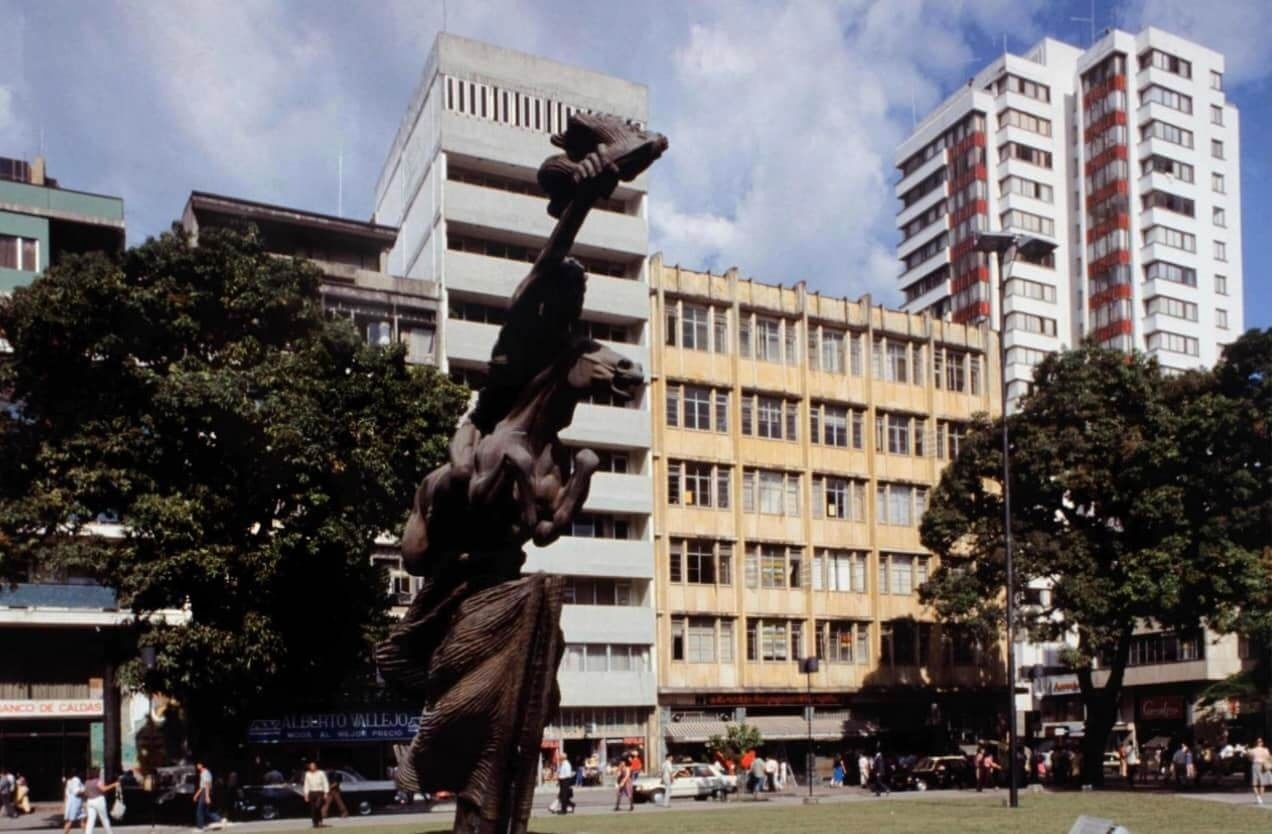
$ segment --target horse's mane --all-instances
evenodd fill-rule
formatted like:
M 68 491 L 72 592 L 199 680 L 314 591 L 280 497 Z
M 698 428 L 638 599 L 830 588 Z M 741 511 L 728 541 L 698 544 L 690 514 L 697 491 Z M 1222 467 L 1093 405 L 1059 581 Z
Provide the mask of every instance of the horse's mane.
M 569 370 L 582 355 L 600 345 L 595 339 L 581 335 L 577 335 L 572 338 L 568 349 L 532 378 L 519 393 L 503 419 L 520 412 L 531 403 L 534 397 L 554 379 L 568 373 Z

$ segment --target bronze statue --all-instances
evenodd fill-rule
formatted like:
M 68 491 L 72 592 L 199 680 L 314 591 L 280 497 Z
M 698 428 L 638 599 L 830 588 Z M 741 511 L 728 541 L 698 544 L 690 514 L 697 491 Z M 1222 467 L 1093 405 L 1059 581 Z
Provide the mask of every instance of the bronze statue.
M 578 113 L 552 142 L 565 152 L 545 161 L 538 174 L 557 225 L 528 275 L 516 289 L 492 353 L 487 384 L 451 441 L 449 462 L 428 474 L 418 488 L 401 544 L 406 569 L 425 578 L 405 618 L 376 652 L 383 677 L 423 696 L 425 707 L 416 739 L 398 752 L 397 782 L 403 790 L 453 791 L 458 803 L 454 831 L 466 834 L 526 834 L 543 728 L 560 703 L 555 677 L 563 649 L 559 624 L 563 579 L 542 574 L 521 576 L 524 543 L 550 544 L 566 530 L 585 501 L 599 458 L 589 449 L 573 453 L 559 440 L 580 401 L 597 392 L 630 399 L 644 382 L 641 366 L 577 332 L 585 291 L 585 270 L 567 255 L 591 207 L 651 165 L 668 146 L 665 138 L 614 118 Z

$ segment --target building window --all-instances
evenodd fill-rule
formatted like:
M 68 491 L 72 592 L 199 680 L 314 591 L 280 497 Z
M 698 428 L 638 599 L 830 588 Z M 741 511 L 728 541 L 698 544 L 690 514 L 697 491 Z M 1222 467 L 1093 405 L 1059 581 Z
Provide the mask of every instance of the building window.
M 1224 125 L 1224 108 L 1220 105 L 1210 105 L 1210 119 L 1212 124 L 1220 126 Z
M 1216 308 L 1216 327 L 1219 329 L 1227 330 L 1229 326 L 1228 323 L 1228 313 L 1226 310 Z
M 1050 237 L 1054 237 L 1054 221 L 1050 218 L 1014 209 L 1003 213 L 1000 218 L 1001 225 L 1003 229 L 1011 228 L 1020 229 L 1025 231 Z
M 814 556 L 812 567 L 812 590 L 824 590 L 840 592 L 868 593 L 866 582 L 868 558 L 866 553 L 837 550 L 819 549 Z
M 1196 270 L 1191 268 L 1163 261 L 1154 261 L 1145 265 L 1144 269 L 1145 281 L 1163 280 L 1195 287 L 1197 283 Z
M 930 557 L 923 555 L 888 553 L 881 553 L 879 559 L 879 593 L 894 595 L 910 595 L 929 579 Z
M 757 317 L 755 321 L 755 352 L 754 359 L 777 363 L 781 363 L 781 322 L 776 319 Z
M 1187 79 L 1191 79 L 1191 62 L 1157 49 L 1149 49 L 1139 55 L 1138 61 L 1140 70 L 1155 67 L 1180 76 Z
M 641 594 L 635 591 L 632 580 L 565 576 L 564 602 L 568 604 L 635 607 L 641 604 Z
M 1017 296 L 1034 299 L 1050 303 L 1055 303 L 1056 297 L 1056 288 L 1051 285 L 1020 278 L 1012 278 L 1006 282 L 1006 292 L 1008 296 Z
M 1216 294 L 1225 296 L 1228 295 L 1228 288 L 1227 277 L 1223 275 L 1215 275 L 1214 284 Z
M 1212 173 L 1212 191 L 1222 194 L 1226 193 L 1225 180 L 1224 175 L 1220 173 Z
M 745 556 L 745 579 L 747 588 L 809 588 L 811 581 L 811 571 L 801 547 L 777 544 L 751 544 L 747 550 Z
M 1007 315 L 1006 327 L 1008 331 L 1017 330 L 1054 337 L 1057 332 L 1055 319 L 1017 312 Z
M 1190 321 L 1198 321 L 1198 306 L 1194 303 L 1165 296 L 1155 296 L 1147 299 L 1145 303 L 1146 311 L 1148 315 L 1158 314 Z
M 670 460 L 668 464 L 668 504 L 675 506 L 695 506 L 709 508 L 728 509 L 730 505 L 730 493 L 729 486 L 732 468 L 726 465 L 692 461 Z
M 591 513 L 578 514 L 572 523 L 570 535 L 578 537 L 627 540 L 635 537 L 633 527 L 629 519 L 614 515 Z
M 627 672 L 649 669 L 649 646 L 639 644 L 601 644 L 593 643 L 579 644 L 566 644 L 561 668 L 566 671 L 593 673 Z M 678 650 L 683 654 L 683 634 L 677 635 L 673 627 L 673 658 Z
M 1013 175 L 1003 178 L 1000 182 L 1000 196 L 1005 197 L 1009 194 L 1017 194 L 1048 203 L 1054 203 L 1054 190 L 1052 186 L 1018 176 Z
M 1190 183 L 1194 182 L 1194 166 L 1160 155 L 1153 155 L 1141 160 L 1141 171 L 1144 176 L 1156 172 L 1165 174 L 1183 182 Z
M 1212 219 L 1213 225 L 1222 228 L 1226 228 L 1226 210 L 1220 207 L 1212 207 Z
M 863 449 L 860 427 L 863 412 L 840 405 L 814 402 L 810 404 L 810 438 L 812 442 L 836 447 Z
M 741 427 L 742 434 L 770 439 L 794 441 L 798 439 L 797 430 L 799 402 L 770 396 L 744 393 L 742 398 Z
M 1191 114 L 1193 110 L 1191 97 L 1158 85 L 1150 85 L 1140 91 L 1141 103 L 1156 103 L 1186 114 Z
M 1213 139 L 1211 141 L 1211 154 L 1213 158 L 1224 160 L 1224 145 L 1221 140 Z
M 38 240 L 5 234 L 0 234 L 0 268 L 4 268 L 32 272 L 38 271 Z
M 729 393 L 727 389 L 716 389 L 670 381 L 666 385 L 666 420 L 668 426 L 705 431 L 728 433 L 728 409 Z
M 1052 125 L 1049 120 L 1017 109 L 1008 108 L 998 113 L 998 125 L 1000 129 L 1010 126 L 1018 127 L 1025 130 L 1045 136 L 1052 136 Z
M 869 623 L 844 620 L 821 620 L 816 623 L 817 645 L 817 656 L 825 662 L 833 664 L 845 664 L 868 665 L 870 661 L 868 651 L 864 650 L 868 643 Z
M 893 526 L 914 526 L 920 521 L 927 507 L 928 491 L 926 487 L 905 484 L 881 482 L 876 487 L 876 523 Z
M 1223 91 L 1223 76 L 1221 72 L 1210 70 L 1210 89 L 1218 91 Z
M 1153 120 L 1140 127 L 1141 140 L 1147 140 L 1155 138 L 1187 148 L 1193 148 L 1193 133 L 1187 130 L 1172 124 L 1158 120 Z
M 797 517 L 799 512 L 800 475 L 793 473 L 760 469 L 746 469 L 743 473 L 742 493 L 743 511 Z
M 1222 261 L 1226 261 L 1227 259 L 1226 243 L 1222 241 L 1213 241 L 1213 255 L 1216 260 Z
M 1017 142 L 1007 142 L 1000 146 L 999 151 L 1000 162 L 1005 162 L 1011 159 L 1019 160 L 1039 167 L 1048 169 L 1052 168 L 1052 156 L 1051 152 Z
M 994 83 L 995 95 L 1001 95 L 1008 92 L 1018 93 L 1045 103 L 1050 101 L 1050 91 L 1048 86 L 1013 74 L 1003 74 Z
M 915 350 L 916 363 L 912 377 L 911 372 L 911 348 L 908 343 L 894 340 L 875 339 L 872 348 L 872 370 L 875 378 L 891 382 L 922 384 L 922 376 L 917 367 L 922 364 L 918 345 Z
M 814 475 L 812 483 L 813 495 L 813 517 L 857 522 L 865 522 L 865 482 L 858 480 L 826 475 Z
M 1153 225 L 1143 231 L 1143 241 L 1145 246 L 1156 243 L 1189 252 L 1196 252 L 1196 238 L 1193 234 L 1162 225 Z
M 1195 217 L 1195 202 L 1188 198 L 1162 191 L 1154 190 L 1143 195 L 1141 199 L 1142 207 L 1145 211 L 1154 208 L 1160 208 L 1190 217 Z
M 802 645 L 803 622 L 796 620 L 747 618 L 747 661 L 752 662 L 785 662 L 797 659 L 803 656 Z
M 708 334 L 709 330 L 708 311 L 706 307 L 683 303 L 681 313 L 681 347 L 689 349 L 705 351 L 709 350 Z
M 1160 350 L 1194 356 L 1199 355 L 1199 343 L 1196 338 L 1167 331 L 1158 331 L 1147 334 L 1146 344 L 1149 351 Z

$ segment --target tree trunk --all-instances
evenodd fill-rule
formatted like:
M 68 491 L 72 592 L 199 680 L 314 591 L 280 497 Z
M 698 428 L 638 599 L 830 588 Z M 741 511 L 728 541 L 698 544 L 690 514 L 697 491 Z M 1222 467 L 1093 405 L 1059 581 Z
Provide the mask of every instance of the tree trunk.
M 1108 668 L 1109 675 L 1103 687 L 1095 688 L 1093 682 L 1093 670 L 1091 662 L 1076 671 L 1086 713 L 1083 739 L 1081 744 L 1082 758 L 1082 783 L 1100 787 L 1104 782 L 1103 760 L 1107 742 L 1116 720 L 1125 670 L 1128 662 L 1133 626 L 1127 623 L 1120 630 L 1111 663 Z M 1080 633 L 1079 642 L 1081 648 L 1089 650 L 1089 641 L 1085 633 Z

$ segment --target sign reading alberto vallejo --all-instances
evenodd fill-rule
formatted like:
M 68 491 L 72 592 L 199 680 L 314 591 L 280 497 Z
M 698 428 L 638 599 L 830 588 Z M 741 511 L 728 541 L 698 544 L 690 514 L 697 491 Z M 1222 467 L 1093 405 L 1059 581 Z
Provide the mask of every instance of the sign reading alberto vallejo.
M 361 740 L 409 741 L 417 733 L 420 716 L 419 711 L 401 710 L 377 710 L 351 711 L 289 713 L 277 718 L 258 719 L 251 722 L 248 731 L 249 741 L 272 743 L 291 741 L 334 740 L 356 741 Z

